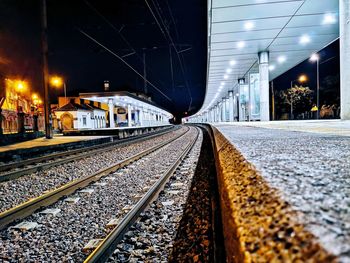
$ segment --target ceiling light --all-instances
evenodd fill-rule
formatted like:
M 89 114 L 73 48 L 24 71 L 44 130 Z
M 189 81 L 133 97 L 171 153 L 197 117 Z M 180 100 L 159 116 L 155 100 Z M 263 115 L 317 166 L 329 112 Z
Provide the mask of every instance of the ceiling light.
M 224 77 L 225 80 L 228 79 L 228 75 L 225 74 Z
M 322 24 L 332 24 L 336 23 L 337 20 L 336 19 L 335 15 L 331 14 L 325 14 L 323 19 Z
M 280 63 L 284 63 L 286 61 L 286 57 L 284 56 L 279 56 L 277 59 L 278 62 Z
M 275 67 L 274 65 L 270 65 L 269 68 L 270 71 L 272 71 L 276 68 Z
M 225 86 L 225 81 L 224 83 L 223 81 L 219 84 L 223 86 L 224 84 Z
M 299 43 L 303 45 L 307 44 L 307 43 L 311 42 L 311 40 L 309 36 L 307 35 L 302 35 L 299 40 Z
M 312 61 L 316 61 L 319 60 L 319 55 L 317 53 L 313 53 L 310 57 L 311 62 Z
M 230 63 L 231 66 L 233 66 L 237 63 L 236 62 L 235 60 L 231 60 Z
M 237 44 L 238 49 L 239 48 L 243 48 L 245 46 L 245 42 L 243 41 L 239 41 Z
M 244 24 L 244 28 L 249 31 L 250 30 L 252 30 L 255 26 L 255 24 L 253 22 L 249 21 Z
M 228 74 L 232 72 L 232 69 L 228 68 L 227 70 L 226 68 L 226 73 Z

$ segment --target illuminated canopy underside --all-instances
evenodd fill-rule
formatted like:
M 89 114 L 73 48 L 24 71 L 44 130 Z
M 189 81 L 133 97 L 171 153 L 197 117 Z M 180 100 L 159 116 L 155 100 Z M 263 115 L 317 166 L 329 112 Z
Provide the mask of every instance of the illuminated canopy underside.
M 213 0 L 208 2 L 208 64 L 207 91 L 204 103 L 199 113 L 206 111 L 223 97 L 227 95 L 227 91 L 232 89 L 238 82 L 238 78 L 246 77 L 249 71 L 258 72 L 257 57 L 258 52 L 268 50 L 270 54 L 270 81 L 306 59 L 313 53 L 320 50 L 331 42 L 338 38 L 339 34 L 338 17 L 338 0 L 227 0 Z

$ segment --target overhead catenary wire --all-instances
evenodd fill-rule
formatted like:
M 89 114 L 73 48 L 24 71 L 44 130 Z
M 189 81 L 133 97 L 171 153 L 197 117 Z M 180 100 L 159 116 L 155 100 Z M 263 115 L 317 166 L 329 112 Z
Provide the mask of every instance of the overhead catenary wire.
M 124 58 L 135 54 L 140 62 L 142 63 L 144 68 L 145 68 L 145 62 L 143 58 L 139 55 L 135 49 L 130 43 L 124 36 L 121 32 L 125 26 L 126 25 L 122 25 L 120 29 L 119 29 L 111 22 L 100 12 L 92 5 L 89 1 L 85 0 L 85 4 L 93 11 L 116 32 L 132 52 L 126 54 L 122 56 Z M 164 87 L 164 83 L 160 80 L 158 80 L 162 87 Z M 155 73 L 150 69 L 148 67 L 148 69 L 151 73 Z
M 141 74 L 135 69 L 127 62 L 121 57 L 111 50 L 105 46 L 97 40 L 82 30 L 78 28 L 77 29 L 78 31 L 92 41 L 107 51 L 111 54 L 116 57 L 121 61 L 128 67 L 133 71 L 140 77 L 150 85 L 168 100 L 172 103 L 172 99 L 170 98 L 165 94 L 158 88 L 152 83 L 149 81 Z
M 188 83 L 185 75 L 185 71 L 182 59 L 180 58 L 180 54 L 176 47 L 176 46 L 162 18 L 157 9 L 156 10 L 159 16 L 164 27 L 164 30 L 162 27 L 152 8 L 149 3 L 148 0 L 145 0 L 145 2 L 150 12 L 163 35 L 165 39 L 169 42 L 170 39 L 170 43 L 173 47 L 176 53 L 177 57 L 179 61 L 180 67 L 188 93 L 190 97 L 190 102 L 188 110 L 190 110 L 192 104 L 193 98 L 192 100 L 192 95 L 188 86 Z

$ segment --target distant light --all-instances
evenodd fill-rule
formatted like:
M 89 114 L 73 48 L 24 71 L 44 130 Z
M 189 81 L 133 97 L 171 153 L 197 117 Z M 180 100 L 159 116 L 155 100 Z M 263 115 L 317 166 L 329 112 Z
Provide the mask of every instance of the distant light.
M 336 15 L 330 14 L 325 14 L 323 19 L 322 24 L 333 24 L 337 22 L 337 20 L 335 16 Z
M 236 96 L 239 97 L 239 93 L 236 93 Z
M 227 70 L 226 68 L 226 73 L 228 74 L 232 72 L 232 69 L 228 68 Z
M 308 78 L 307 77 L 306 75 L 301 75 L 298 79 L 299 82 L 306 82 Z
M 243 41 L 239 41 L 237 44 L 238 49 L 239 48 L 241 48 L 245 47 L 245 42 Z
M 225 80 L 228 79 L 228 75 L 225 74 L 224 77 Z
M 222 81 L 220 84 L 220 85 L 224 86 L 225 84 L 226 83 Z
M 272 71 L 276 68 L 275 67 L 274 65 L 270 65 L 269 68 L 270 71 Z
M 236 63 L 236 61 L 235 60 L 231 60 L 230 62 L 230 66 L 234 66 Z
M 303 45 L 310 43 L 311 41 L 310 37 L 307 35 L 302 35 L 299 40 L 299 43 Z
M 284 56 L 279 56 L 277 59 L 278 62 L 280 63 L 284 63 L 286 61 L 286 57 Z
M 319 60 L 319 55 L 317 53 L 313 53 L 310 57 L 311 62 L 312 61 L 316 61 Z
M 244 24 L 244 28 L 249 31 L 250 30 L 252 30 L 255 26 L 255 24 L 253 22 L 249 21 Z
M 55 87 L 61 87 L 63 84 L 63 79 L 61 77 L 57 76 L 52 76 L 50 80 L 50 84 Z

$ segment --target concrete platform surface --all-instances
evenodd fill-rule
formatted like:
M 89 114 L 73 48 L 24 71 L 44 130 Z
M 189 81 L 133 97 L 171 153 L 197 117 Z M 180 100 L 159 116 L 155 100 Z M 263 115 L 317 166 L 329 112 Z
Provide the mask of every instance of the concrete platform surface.
M 334 120 L 298 120 L 294 121 L 281 121 L 259 122 L 241 122 L 219 123 L 211 123 L 215 126 L 219 127 L 223 125 L 226 126 L 230 125 L 235 126 L 242 126 L 257 127 L 274 129 L 278 129 L 294 131 L 309 132 L 326 134 L 330 134 L 342 136 L 350 136 L 350 121 Z
M 340 262 L 350 262 L 350 138 L 346 137 L 350 134 L 349 128 L 350 122 L 335 121 L 280 122 L 276 123 L 255 123 L 249 126 L 241 124 L 219 124 L 215 126 L 244 156 L 247 160 L 254 164 L 261 173 L 263 177 L 273 188 L 277 189 L 283 199 L 287 201 L 297 211 L 301 213 L 301 221 L 309 231 L 317 237 L 322 245 L 330 252 L 339 257 Z M 308 132 L 294 131 L 298 129 Z
M 26 149 L 39 147 L 48 146 L 52 146 L 62 144 L 69 143 L 92 140 L 109 137 L 110 136 L 70 136 L 56 135 L 52 138 L 54 139 L 39 138 L 23 142 L 13 144 L 4 146 L 0 146 L 0 152 L 13 151 L 11 150 Z

